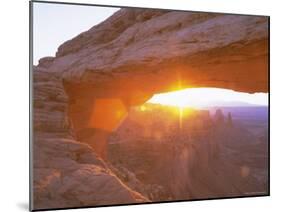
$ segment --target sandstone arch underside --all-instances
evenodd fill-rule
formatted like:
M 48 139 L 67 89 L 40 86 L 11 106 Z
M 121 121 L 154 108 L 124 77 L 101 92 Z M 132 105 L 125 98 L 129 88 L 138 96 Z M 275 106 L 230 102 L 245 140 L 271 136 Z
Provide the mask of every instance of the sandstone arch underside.
M 116 111 L 122 115 L 130 106 L 142 104 L 150 98 L 153 94 L 191 87 L 216 87 L 251 93 L 256 92 L 268 92 L 268 17 L 226 15 L 220 14 L 183 12 L 163 10 L 141 9 L 121 9 L 105 21 L 61 45 L 58 49 L 55 57 L 42 58 L 33 71 L 34 85 L 33 89 L 34 95 L 33 101 L 34 107 L 33 119 L 34 123 L 34 171 L 35 204 L 38 208 L 51 207 L 69 207 L 95 204 L 90 197 L 94 199 L 108 195 L 109 187 L 103 189 L 101 194 L 92 194 L 90 189 L 85 188 L 85 179 L 88 185 L 98 175 L 105 175 L 108 181 L 117 192 L 110 197 L 106 197 L 100 204 L 106 204 L 113 200 L 118 203 L 142 202 L 148 200 L 124 185 L 111 173 L 110 169 L 90 148 L 104 148 L 97 146 L 95 142 L 106 141 L 107 131 L 112 131 L 123 117 L 117 117 L 114 123 L 110 123 L 110 128 L 92 132 L 89 120 L 93 114 L 94 106 L 101 99 L 106 100 L 101 103 L 102 108 L 106 108 L 108 104 L 116 106 L 112 110 Z M 79 196 L 75 189 L 83 189 L 89 195 Z M 84 145 L 78 137 L 82 139 L 91 137 L 94 142 L 86 141 Z M 93 116 L 94 124 L 105 118 Z M 105 109 L 104 113 L 112 115 Z M 52 148 L 58 144 L 57 150 Z M 67 197 L 66 192 L 72 194 Z M 97 173 L 94 177 L 91 172 Z

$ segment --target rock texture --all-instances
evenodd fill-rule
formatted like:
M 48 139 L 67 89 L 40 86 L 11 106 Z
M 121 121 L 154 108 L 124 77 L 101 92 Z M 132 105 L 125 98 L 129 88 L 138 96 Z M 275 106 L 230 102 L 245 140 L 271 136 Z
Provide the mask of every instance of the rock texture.
M 136 93 L 143 94 L 151 94 L 175 89 L 179 87 L 222 87 L 247 92 L 268 91 L 268 17 L 226 15 L 218 14 L 166 11 L 133 9 L 122 9 L 104 22 L 92 28 L 60 46 L 57 53 L 48 71 L 62 74 L 64 79 L 68 83 L 66 89 L 70 96 L 81 95 L 93 95 L 89 90 L 94 91 L 94 95 L 134 96 Z
M 222 197 L 245 196 L 257 194 L 266 194 L 268 190 L 267 161 L 267 138 L 260 138 L 248 130 L 259 129 L 263 136 L 263 130 L 267 130 L 267 123 L 265 118 L 256 129 L 257 119 L 262 117 L 257 115 L 251 120 L 250 116 L 244 116 L 240 119 L 236 119 L 231 125 L 226 121 L 217 118 L 217 114 L 211 115 L 202 110 L 195 111 L 184 117 L 180 125 L 178 119 L 178 114 L 174 112 L 177 108 L 145 104 L 147 111 L 135 109 L 130 110 L 128 117 L 120 127 L 109 140 L 109 160 L 117 170 L 112 169 L 122 179 L 130 184 L 137 191 L 148 197 L 153 201 L 179 200 Z M 254 128 L 240 124 L 244 120 L 255 124 Z M 248 108 L 239 110 L 254 111 Z M 219 113 L 223 115 L 222 108 Z M 142 182 L 140 186 L 138 180 Z
M 47 73 L 44 68 L 34 68 L 33 79 L 33 143 L 32 147 L 33 153 L 33 170 L 32 174 L 33 182 L 33 209 L 61 208 L 102 205 L 135 203 L 140 202 L 148 202 L 147 198 L 132 190 L 121 182 L 111 171 L 103 160 L 97 156 L 93 149 L 88 145 L 80 142 L 75 139 L 71 122 L 68 116 L 68 99 L 64 91 L 61 79 L 54 73 Z
M 122 101 L 122 108 L 128 108 L 133 105 L 142 104 L 155 93 L 187 87 L 219 87 L 248 92 L 268 91 L 268 71 L 267 67 L 268 57 L 268 17 L 241 16 L 144 9 L 122 9 L 105 21 L 60 46 L 55 57 L 42 58 L 33 70 L 33 141 L 32 145 L 33 155 L 33 209 L 73 207 L 144 202 L 150 201 L 127 186 L 113 173 L 104 160 L 97 155 L 96 140 L 94 145 L 80 142 L 77 128 L 89 132 L 81 117 L 89 117 L 96 100 L 101 98 L 118 99 Z M 99 132 L 102 137 L 109 132 Z M 93 123 L 99 121 L 93 117 Z M 111 108 L 118 112 L 119 108 Z M 111 112 L 104 115 L 110 116 Z

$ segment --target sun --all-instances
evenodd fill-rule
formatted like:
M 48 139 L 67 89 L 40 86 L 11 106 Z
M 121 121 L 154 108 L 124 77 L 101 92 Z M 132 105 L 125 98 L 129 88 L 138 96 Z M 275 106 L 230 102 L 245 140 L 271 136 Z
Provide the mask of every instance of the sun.
M 189 89 L 183 89 L 185 90 L 181 90 L 172 92 L 157 94 L 152 97 L 148 102 L 151 103 L 166 105 L 170 106 L 174 106 L 178 107 L 181 112 L 184 108 L 189 107 L 197 107 L 199 106 L 198 101 L 197 102 L 194 98 L 190 98 L 189 92 L 187 90 Z

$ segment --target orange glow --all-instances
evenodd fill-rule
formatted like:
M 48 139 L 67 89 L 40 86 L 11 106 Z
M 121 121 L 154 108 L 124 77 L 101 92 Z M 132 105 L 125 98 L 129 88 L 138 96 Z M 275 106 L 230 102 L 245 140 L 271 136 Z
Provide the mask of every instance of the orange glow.
M 141 111 L 145 111 L 146 109 L 146 108 L 143 104 L 140 108 Z
M 127 113 L 126 107 L 125 107 L 123 103 L 120 99 L 116 99 L 113 98 L 109 99 L 96 99 L 93 106 L 93 109 L 88 127 L 92 128 L 101 129 L 107 131 L 114 131 L 125 117 Z
M 183 115 L 183 107 L 179 107 L 179 125 L 180 129 L 182 129 L 182 125 Z
M 185 107 L 179 106 L 178 109 L 179 124 L 179 128 L 182 129 L 183 124 L 183 120 L 187 117 L 193 114 L 194 114 L 195 109 L 189 107 Z

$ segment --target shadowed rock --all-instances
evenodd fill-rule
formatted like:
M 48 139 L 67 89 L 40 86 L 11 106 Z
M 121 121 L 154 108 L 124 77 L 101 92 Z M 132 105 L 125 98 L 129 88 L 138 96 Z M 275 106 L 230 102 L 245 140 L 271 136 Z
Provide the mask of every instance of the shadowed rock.
M 33 172 L 32 176 L 33 182 L 33 209 L 42 209 L 74 207 L 116 204 L 125 204 L 150 201 L 125 185 L 113 174 L 106 164 L 95 152 L 92 147 L 84 143 L 77 141 L 73 126 L 68 114 L 68 99 L 64 91 L 61 79 L 56 74 L 47 72 L 46 73 L 45 68 L 34 68 L 33 77 L 34 81 L 33 86 L 33 142 L 32 146 L 33 154 L 33 165 L 32 163 Z
M 268 71 L 267 67 L 268 57 L 268 17 L 263 17 L 228 15 L 171 11 L 146 10 L 134 9 L 122 9 L 105 21 L 60 46 L 52 64 L 48 67 L 48 71 L 59 73 L 63 76 L 67 92 L 70 96 L 81 95 L 93 95 L 134 97 L 134 94 L 152 94 L 187 87 L 222 87 L 247 92 L 266 92 L 268 88 Z
M 100 120 L 96 116 L 91 117 L 92 112 L 101 109 L 94 105 L 100 98 L 110 102 L 117 99 L 123 103 L 118 107 L 112 108 L 113 112 L 105 113 L 105 119 L 109 119 L 112 114 L 117 114 L 121 107 L 123 112 L 131 106 L 144 103 L 155 93 L 163 92 L 188 87 L 216 87 L 227 88 L 247 92 L 268 92 L 268 17 L 262 17 L 226 15 L 205 13 L 177 12 L 165 10 L 137 9 L 121 9 L 107 20 L 61 45 L 55 57 L 42 58 L 33 71 L 33 171 L 34 209 L 88 206 L 108 204 L 124 204 L 150 201 L 131 189 L 123 183 L 113 174 L 104 161 L 98 156 L 99 152 L 95 148 L 97 141 L 93 141 L 93 146 L 78 141 L 88 127 L 88 117 L 92 118 L 92 127 Z M 109 131 L 114 130 L 117 124 L 106 126 L 102 126 Z M 124 118 L 123 113 L 117 120 Z
M 214 118 L 217 124 L 223 124 L 225 119 L 225 118 L 221 109 L 217 109 L 215 113 Z

